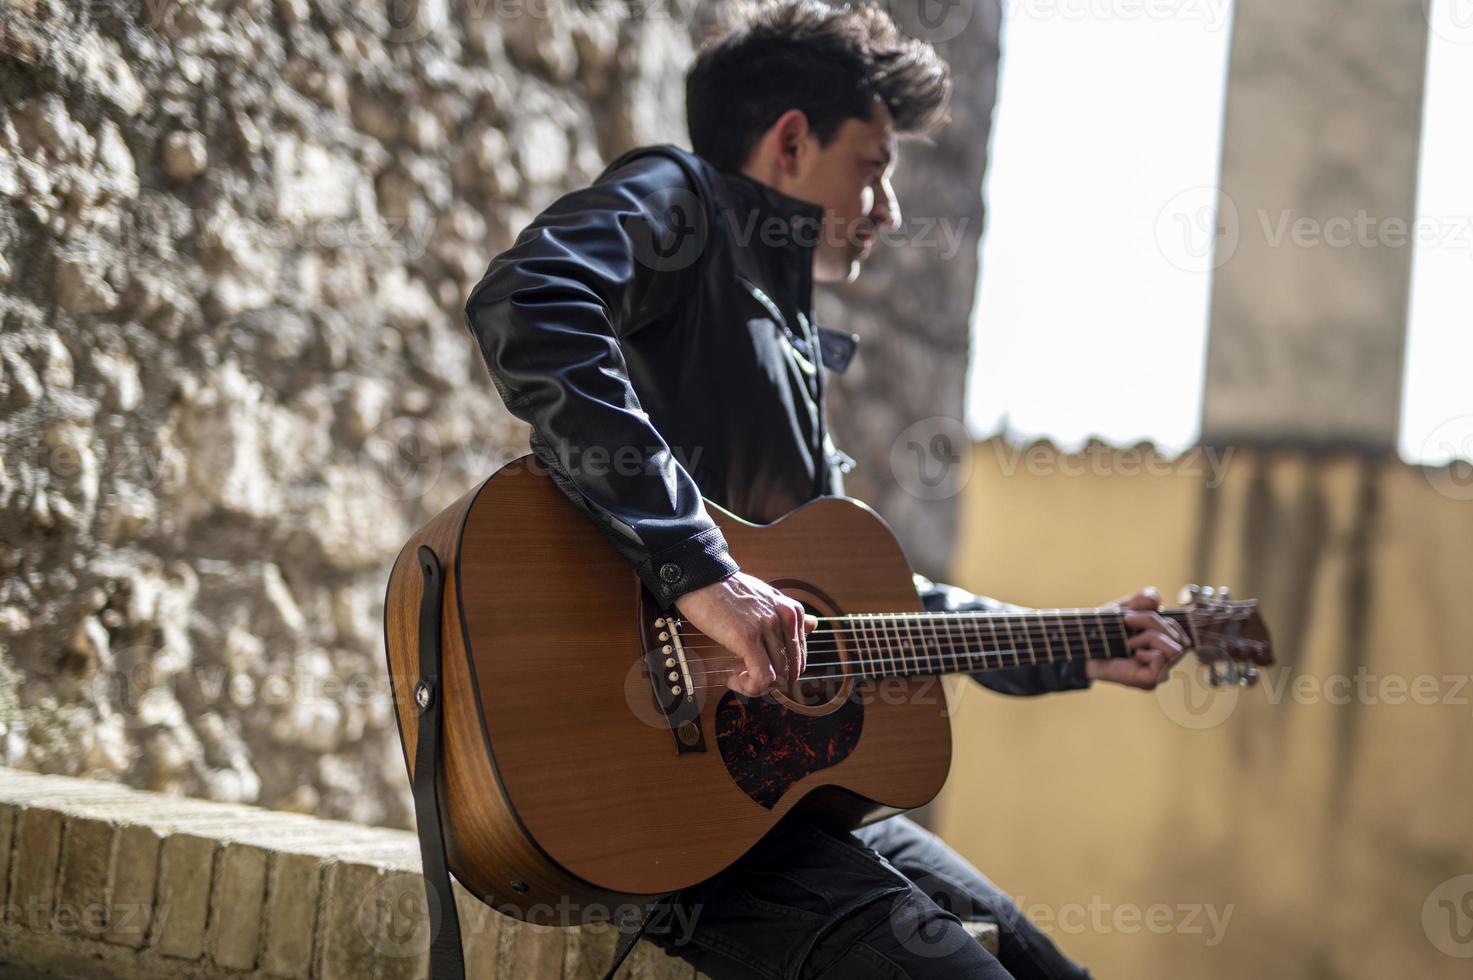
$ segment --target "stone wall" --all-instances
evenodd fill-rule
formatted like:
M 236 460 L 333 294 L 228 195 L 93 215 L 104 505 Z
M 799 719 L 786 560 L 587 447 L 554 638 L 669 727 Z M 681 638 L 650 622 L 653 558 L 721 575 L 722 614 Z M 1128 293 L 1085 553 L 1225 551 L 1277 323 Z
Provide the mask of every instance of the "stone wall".
M 526 443 L 524 429 L 503 410 L 462 323 L 462 300 L 491 257 L 557 192 L 592 178 L 611 154 L 640 142 L 683 137 L 677 76 L 689 56 L 690 19 L 682 9 L 649 10 L 639 21 L 615 3 L 584 11 L 527 4 L 538 15 L 498 16 L 493 6 L 419 4 L 398 24 L 377 19 L 382 5 L 325 2 L 103 3 L 11 3 L 0 39 L 0 358 L 0 439 L 0 623 L 1 759 L 11 765 L 122 780 L 145 787 L 405 826 L 410 817 L 401 756 L 383 682 L 380 608 L 388 564 L 409 532 Z
M 462 300 L 493 254 L 559 192 L 590 180 L 614 154 L 638 143 L 685 140 L 680 79 L 698 36 L 721 5 L 675 0 L 563 4 L 557 0 L 422 0 L 386 5 L 330 0 L 93 0 L 10 0 L 0 26 L 0 706 L 0 764 L 124 781 L 139 787 L 408 827 L 409 798 L 382 666 L 381 604 L 389 563 L 409 532 L 526 445 L 524 428 L 504 411 L 462 323 Z M 973 291 L 974 236 L 944 270 L 925 255 L 905 266 L 881 259 L 875 283 L 825 297 L 825 323 L 854 326 L 871 340 L 831 411 L 839 441 L 871 476 L 857 480 L 908 533 L 923 525 L 889 480 L 887 426 L 960 408 L 966 308 Z M 960 174 L 962 204 L 973 207 L 985 141 L 957 130 L 934 150 L 908 146 L 905 159 L 932 186 Z M 896 290 L 901 276 L 922 277 L 949 296 L 941 317 Z M 992 99 L 962 76 L 962 127 Z M 956 42 L 970 73 L 991 71 L 992 47 L 968 54 L 967 34 Z M 950 544 L 946 524 L 919 546 L 937 568 Z M 893 346 L 875 339 L 888 319 L 902 323 Z M 903 399 L 902 408 L 858 408 L 870 398 Z M 938 214 L 944 199 L 933 191 L 919 213 Z M 947 353 L 940 382 L 930 367 Z

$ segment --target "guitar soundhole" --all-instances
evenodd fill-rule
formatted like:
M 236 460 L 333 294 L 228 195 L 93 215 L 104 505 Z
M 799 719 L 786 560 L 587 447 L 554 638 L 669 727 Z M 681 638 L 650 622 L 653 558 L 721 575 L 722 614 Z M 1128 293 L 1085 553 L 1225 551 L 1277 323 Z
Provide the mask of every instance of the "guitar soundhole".
M 817 707 L 828 703 L 838 696 L 846 675 L 852 669 L 840 659 L 845 655 L 839 645 L 837 636 L 830 628 L 829 621 L 820 618 L 819 626 L 808 637 L 808 659 L 807 666 L 798 684 L 794 700 L 803 705 Z M 825 614 L 805 603 L 805 609 L 811 614 L 821 617 Z

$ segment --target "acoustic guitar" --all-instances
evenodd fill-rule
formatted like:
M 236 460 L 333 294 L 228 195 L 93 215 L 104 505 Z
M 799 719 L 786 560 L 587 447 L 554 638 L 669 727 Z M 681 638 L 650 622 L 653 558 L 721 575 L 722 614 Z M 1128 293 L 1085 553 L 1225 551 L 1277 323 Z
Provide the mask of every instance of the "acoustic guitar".
M 942 676 L 1041 663 L 1128 656 L 1122 610 L 1112 607 L 997 613 L 925 613 L 914 586 L 910 564 L 888 525 L 869 506 L 843 497 L 818 498 L 769 525 L 755 525 L 707 502 L 740 567 L 802 602 L 820 623 L 809 639 L 809 666 L 795 689 L 750 700 L 725 686 L 740 660 L 654 601 L 631 568 L 529 454 L 513 462 L 468 492 L 412 536 L 393 566 L 385 603 L 386 650 L 407 767 L 414 773 L 421 707 L 432 697 L 442 698 L 442 821 L 449 871 L 479 899 L 516 918 L 535 908 L 612 909 L 701 882 L 726 868 L 793 810 L 849 829 L 928 803 L 945 783 L 951 759 L 951 732 Z M 1249 684 L 1273 658 L 1268 633 L 1255 604 L 1206 589 L 1162 613 L 1179 622 L 1215 680 Z M 437 632 L 443 657 L 437 692 L 416 687 L 424 627 Z M 443 569 L 438 606 L 424 603 L 427 583 Z

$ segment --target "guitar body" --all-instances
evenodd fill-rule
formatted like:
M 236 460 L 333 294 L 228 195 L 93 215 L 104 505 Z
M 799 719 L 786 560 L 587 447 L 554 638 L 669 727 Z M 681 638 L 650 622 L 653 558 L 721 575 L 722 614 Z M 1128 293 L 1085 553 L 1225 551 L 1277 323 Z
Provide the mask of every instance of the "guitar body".
M 587 922 L 612 915 L 616 906 L 698 883 L 726 868 L 793 810 L 848 829 L 924 804 L 938 793 L 949 770 L 951 747 L 945 692 L 937 677 L 858 680 L 838 668 L 827 693 L 800 703 L 780 693 L 749 701 L 724 688 L 727 673 L 699 674 L 724 654 L 686 624 L 679 632 L 694 681 L 681 684 L 686 724 L 675 729 L 654 693 L 668 680 L 652 673 L 646 652 L 659 645 L 658 611 L 631 568 L 531 457 L 524 455 L 467 493 L 413 536 L 393 566 L 386 601 L 386 647 L 406 765 L 413 769 L 418 723 L 412 692 L 418 673 L 418 618 L 423 583 L 414 557 L 421 544 L 432 548 L 445 569 L 442 638 L 444 710 L 442 810 L 450 870 L 472 893 L 504 913 L 526 918 L 530 909 L 577 905 Z M 921 610 L 908 562 L 890 529 L 871 509 L 838 497 L 815 500 L 770 525 L 753 525 L 707 503 L 741 569 L 800 599 L 818 616 Z

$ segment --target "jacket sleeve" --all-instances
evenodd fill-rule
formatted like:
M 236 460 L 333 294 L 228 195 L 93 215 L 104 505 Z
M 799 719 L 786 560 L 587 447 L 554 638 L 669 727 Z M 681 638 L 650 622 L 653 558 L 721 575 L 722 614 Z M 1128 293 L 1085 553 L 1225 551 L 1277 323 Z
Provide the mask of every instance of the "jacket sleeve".
M 967 675 L 987 687 L 1004 695 L 1031 696 L 1052 692 L 1090 688 L 1092 682 L 1086 673 L 1084 661 L 1067 661 L 980 671 Z M 925 609 L 930 612 L 953 611 L 1019 611 L 1027 608 L 984 596 L 979 596 L 955 586 L 934 582 L 916 572 L 913 577 Z
M 665 609 L 682 594 L 720 580 L 737 571 L 723 535 L 707 513 L 699 488 L 644 412 L 630 380 L 621 343 L 637 330 L 668 325 L 671 306 L 694 289 L 709 225 L 704 204 L 682 166 L 665 156 L 645 156 L 616 167 L 591 186 L 565 194 L 534 219 L 508 250 L 495 257 L 466 302 L 466 318 L 494 382 L 510 413 L 532 425 L 531 449 L 570 500 L 592 519 Z

